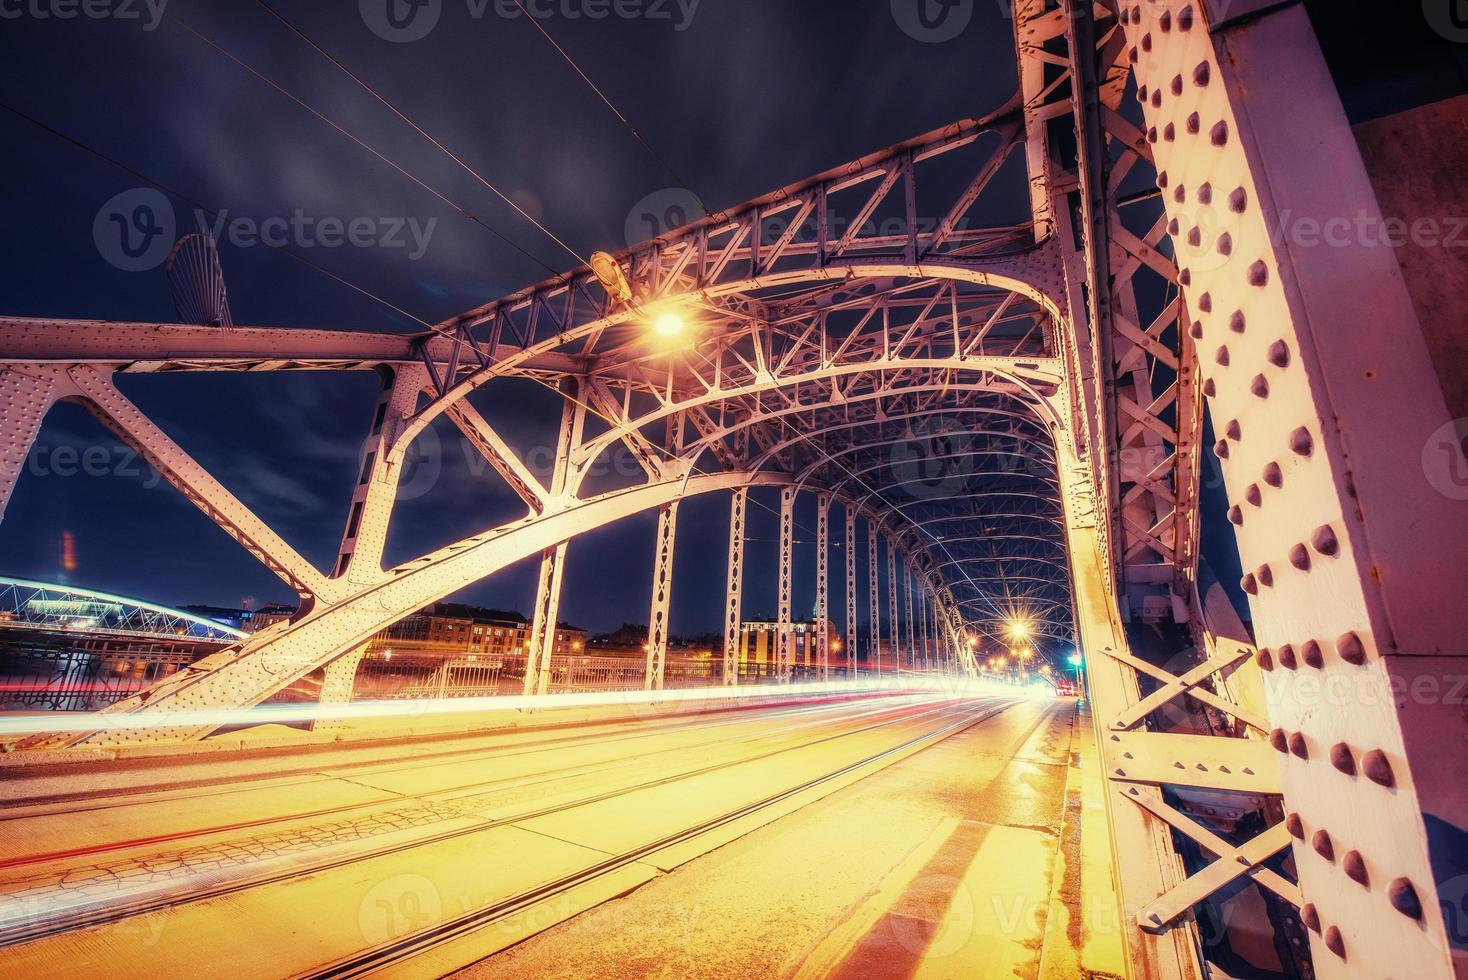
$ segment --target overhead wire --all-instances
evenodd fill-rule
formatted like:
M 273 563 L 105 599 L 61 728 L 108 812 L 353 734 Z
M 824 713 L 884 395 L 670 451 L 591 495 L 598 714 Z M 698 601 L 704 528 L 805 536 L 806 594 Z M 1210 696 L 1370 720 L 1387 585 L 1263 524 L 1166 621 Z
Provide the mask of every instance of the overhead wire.
M 366 92 L 439 150 L 464 171 L 493 193 L 522 217 L 536 227 L 581 264 L 586 265 L 589 261 L 494 184 L 422 127 L 395 104 L 334 56 L 296 24 L 277 11 L 267 0 L 255 0 L 256 3 Z

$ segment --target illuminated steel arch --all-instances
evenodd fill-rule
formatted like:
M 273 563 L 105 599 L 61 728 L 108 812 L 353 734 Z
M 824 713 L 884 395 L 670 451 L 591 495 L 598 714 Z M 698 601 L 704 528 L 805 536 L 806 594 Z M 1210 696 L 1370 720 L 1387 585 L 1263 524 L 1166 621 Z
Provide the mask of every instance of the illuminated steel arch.
M 569 539 L 640 511 L 659 511 L 658 575 L 671 572 L 678 502 L 699 493 L 730 492 L 734 502 L 725 636 L 738 636 L 744 507 L 751 487 L 780 487 L 782 552 L 787 557 L 795 492 L 845 508 L 847 641 L 856 645 L 856 521 L 865 521 L 873 571 L 880 551 L 916 574 L 947 670 L 977 671 L 973 649 L 1008 601 L 1026 605 L 1045 636 L 1073 623 L 1093 704 L 1131 968 L 1140 976 L 1191 978 L 1203 975 L 1191 910 L 1222 888 L 1255 888 L 1285 920 L 1307 895 L 1317 975 L 1438 975 L 1450 960 L 1423 821 L 1455 812 L 1455 795 L 1432 777 L 1433 725 L 1425 708 L 1383 702 L 1312 712 L 1285 676 L 1279 697 L 1263 698 L 1259 673 L 1283 651 L 1313 650 L 1308 668 L 1387 689 L 1403 653 L 1458 650 L 1463 617 L 1439 612 L 1468 582 L 1428 556 L 1468 552 L 1468 523 L 1457 503 L 1401 476 L 1422 469 L 1416 452 L 1449 418 L 1394 258 L 1359 248 L 1307 255 L 1269 236 L 1290 193 L 1333 213 L 1380 213 L 1345 118 L 1305 112 L 1296 91 L 1333 107 L 1335 94 L 1301 5 L 1119 4 L 1015 0 L 1019 94 L 993 115 L 952 123 L 464 313 L 419 336 L 43 320 L 5 320 L 0 372 L 0 511 L 47 410 L 60 399 L 80 401 L 302 597 L 301 612 L 117 707 L 162 718 L 151 734 L 86 729 L 34 746 L 204 735 L 190 709 L 253 705 L 310 670 L 349 662 L 366 638 L 397 618 L 527 556 L 542 555 L 531 653 L 548 659 Z M 384 379 L 336 563 L 316 570 L 115 389 L 116 372 L 374 370 Z M 526 504 L 526 515 L 389 569 L 381 561 L 403 461 L 412 441 L 440 416 L 454 423 Z M 1006 470 L 1007 437 L 944 451 L 981 481 L 929 500 L 863 456 L 862 442 L 955 407 L 1026 434 L 1037 472 Z M 1216 418 L 1255 626 L 1266 649 L 1257 648 L 1217 589 L 1199 588 L 1197 500 L 1205 397 Z M 516 379 L 550 384 L 563 394 L 556 468 L 547 481 L 530 472 L 467 396 Z M 1344 814 L 1386 886 L 1365 890 L 1297 843 L 1292 881 L 1275 856 Z M 628 447 L 646 471 L 643 484 L 581 498 L 589 466 L 616 444 Z M 906 645 L 896 592 L 867 594 L 872 644 Z M 1368 780 L 1319 763 L 1326 750 L 1381 759 Z M 661 342 L 645 324 L 668 313 L 685 319 L 684 336 Z M 980 221 L 1018 198 L 1028 214 L 1006 225 Z M 650 620 L 665 623 L 669 588 L 659 588 Z M 1319 181 L 1316 159 L 1339 164 L 1331 181 Z M 781 561 L 780 595 L 789 596 L 792 561 Z M 1394 370 L 1363 374 L 1368 352 Z M 1309 133 L 1311 153 L 1294 152 L 1296 129 Z M 1317 609 L 1310 588 L 1334 597 Z

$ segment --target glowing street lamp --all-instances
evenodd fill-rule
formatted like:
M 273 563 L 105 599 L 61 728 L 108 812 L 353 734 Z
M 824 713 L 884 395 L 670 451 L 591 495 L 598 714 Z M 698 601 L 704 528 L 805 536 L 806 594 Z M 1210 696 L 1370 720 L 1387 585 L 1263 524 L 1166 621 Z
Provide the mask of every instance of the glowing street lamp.
M 1008 622 L 1008 632 L 1009 636 L 1016 640 L 1023 640 L 1029 637 L 1030 633 L 1030 628 L 1028 623 L 1022 619 L 1013 619 Z
M 679 314 L 672 312 L 660 314 L 653 322 L 653 331 L 663 337 L 672 338 L 682 333 L 685 327 L 684 318 Z

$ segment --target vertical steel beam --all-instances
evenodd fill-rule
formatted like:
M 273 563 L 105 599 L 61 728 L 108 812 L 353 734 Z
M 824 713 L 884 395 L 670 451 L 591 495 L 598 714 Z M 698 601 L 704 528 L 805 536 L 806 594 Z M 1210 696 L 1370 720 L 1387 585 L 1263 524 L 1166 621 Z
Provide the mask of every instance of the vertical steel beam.
M 929 653 L 928 638 L 928 619 L 932 619 L 932 602 L 928 596 L 928 588 L 919 578 L 919 587 L 922 592 L 918 598 L 918 609 L 922 616 L 922 670 L 932 670 L 932 657 Z
M 562 542 L 543 551 L 532 618 L 532 628 L 528 644 L 523 693 L 527 695 L 543 695 L 548 693 L 550 680 L 561 589 L 568 542 Z
M 856 609 L 857 605 L 856 520 L 855 510 L 849 505 L 845 505 L 845 565 L 846 573 L 845 610 L 846 614 L 845 645 L 849 677 L 853 679 L 857 678 L 857 622 Z
M 776 643 L 776 677 L 781 682 L 790 681 L 793 667 L 792 591 L 793 555 L 793 509 L 796 490 L 792 487 L 782 487 L 780 491 L 778 577 L 778 613 Z
M 820 680 L 825 681 L 829 679 L 829 587 L 828 562 L 829 542 L 828 537 L 831 494 L 822 492 L 817 496 L 816 588 L 815 635 L 817 670 Z
M 742 639 L 742 588 L 745 529 L 748 489 L 740 486 L 731 495 L 724 633 L 723 682 L 729 685 L 737 685 L 740 667 L 740 650 Z
M 898 580 L 895 542 L 890 535 L 884 535 L 886 549 L 887 583 L 889 616 L 888 623 L 888 645 L 892 652 L 894 671 L 900 673 L 902 666 L 902 654 L 900 642 L 900 626 L 898 612 Z
M 902 577 L 905 600 L 904 619 L 906 630 L 906 644 L 910 667 L 917 670 L 917 650 L 915 642 L 915 628 L 913 620 L 914 612 L 913 595 L 912 566 L 910 558 L 904 556 L 902 567 L 903 572 Z
M 353 695 L 356 675 L 361 661 L 370 648 L 370 642 L 361 644 L 326 665 L 323 672 L 322 686 L 317 701 L 322 705 L 342 705 L 350 703 Z M 311 731 L 316 732 L 338 731 L 343 727 L 341 719 L 332 717 L 322 718 L 318 717 L 311 722 Z
M 873 669 L 878 677 L 881 671 L 879 578 L 878 569 L 878 544 L 879 534 L 877 522 L 868 518 L 867 525 L 868 559 L 868 598 L 869 612 L 870 656 Z
M 332 577 L 345 579 L 357 585 L 369 585 L 383 577 L 382 560 L 390 519 L 396 501 L 406 447 L 397 445 L 398 437 L 406 420 L 412 416 L 428 379 L 426 369 L 420 365 L 402 365 L 385 380 L 373 408 L 372 420 L 358 458 L 358 480 L 353 491 Z
M 551 676 L 561 593 L 568 542 L 562 541 L 543 551 L 532 620 L 532 627 L 525 671 L 524 694 L 548 694 Z M 561 381 L 562 412 L 550 490 L 552 500 L 563 501 L 568 496 L 571 476 L 570 460 L 573 451 L 581 444 L 585 418 L 585 406 L 579 395 L 581 386 L 572 377 Z
M 645 671 L 645 690 L 662 690 L 669 628 L 668 623 L 673 575 L 678 504 L 676 500 L 660 506 L 655 541 L 655 554 Z

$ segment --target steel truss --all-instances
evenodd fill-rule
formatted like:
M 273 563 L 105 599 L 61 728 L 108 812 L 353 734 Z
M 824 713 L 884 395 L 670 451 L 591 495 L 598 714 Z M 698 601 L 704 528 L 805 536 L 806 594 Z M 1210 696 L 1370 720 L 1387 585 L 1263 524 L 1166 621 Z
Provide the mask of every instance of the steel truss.
M 1080 637 L 1104 764 L 1127 956 L 1138 977 L 1203 977 L 1193 911 L 1244 883 L 1285 910 L 1300 905 L 1318 975 L 1443 975 L 1450 957 L 1422 820 L 1455 812 L 1457 797 L 1420 765 L 1449 721 L 1394 700 L 1309 712 L 1295 682 L 1306 670 L 1384 691 L 1408 652 L 1445 670 L 1465 625 L 1433 603 L 1468 591 L 1461 567 L 1446 574 L 1421 554 L 1468 551 L 1468 523 L 1445 497 L 1352 467 L 1351 458 L 1380 460 L 1380 473 L 1415 472 L 1422 433 L 1449 420 L 1397 269 L 1360 249 L 1305 256 L 1267 237 L 1286 191 L 1342 214 L 1377 207 L 1344 118 L 1309 119 L 1308 137 L 1353 165 L 1323 188 L 1283 111 L 1292 82 L 1333 105 L 1331 81 L 1299 6 L 1248 4 L 1250 20 L 1211 19 L 1217 5 L 1167 0 L 1137 5 L 1015 0 L 1020 93 L 997 113 L 948 125 L 452 318 L 422 336 L 22 319 L 0 322 L 0 515 L 48 409 L 59 400 L 80 402 L 303 599 L 295 620 L 237 643 L 110 709 L 179 717 L 152 730 L 85 730 L 28 743 L 31 748 L 204 736 L 190 709 L 252 706 L 311 671 L 345 662 L 370 636 L 407 614 L 527 557 L 541 556 L 525 692 L 546 692 L 568 542 L 579 534 L 654 508 L 659 512 L 646 683 L 661 686 L 679 501 L 707 492 L 731 493 L 723 682 L 737 683 L 747 493 L 765 486 L 780 492 L 778 676 L 792 673 L 793 510 L 798 492 L 818 494 L 816 669 L 829 671 L 828 507 L 839 501 L 845 517 L 845 652 L 852 677 L 858 665 L 856 519 L 866 521 L 869 664 L 880 669 L 879 537 L 887 539 L 888 647 L 901 667 L 897 566 L 906 582 L 906 665 L 929 667 L 976 674 L 976 648 L 1005 616 L 1024 613 L 1042 637 Z M 119 372 L 374 370 L 383 378 L 335 568 L 318 571 L 116 390 Z M 451 420 L 525 504 L 527 515 L 387 569 L 381 552 L 408 447 L 440 415 Z M 1198 582 L 1197 494 L 1204 398 L 1219 419 L 1225 473 L 1261 649 Z M 467 395 L 532 378 L 564 394 L 557 463 L 548 483 L 529 471 Z M 636 486 L 588 497 L 582 487 L 596 460 L 619 445 L 634 454 L 647 478 Z M 1027 187 L 1032 217 L 1014 227 L 975 226 L 980 200 Z M 693 339 L 658 345 L 644 323 L 658 312 L 681 312 Z M 1395 367 L 1364 389 L 1362 350 Z M 1140 641 L 1144 626 L 1178 644 L 1163 651 Z M 1337 597 L 1317 614 L 1308 585 Z M 1343 262 L 1368 296 L 1325 263 Z M 1385 517 L 1409 506 L 1416 525 Z M 1187 867 L 1182 851 L 1213 856 Z

